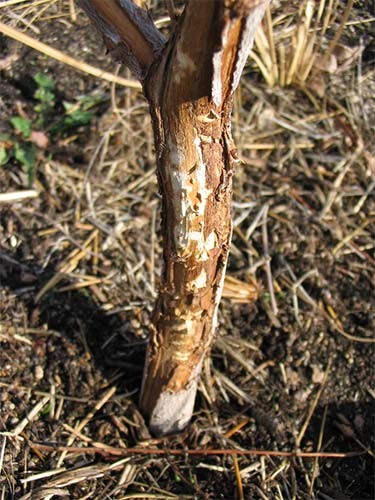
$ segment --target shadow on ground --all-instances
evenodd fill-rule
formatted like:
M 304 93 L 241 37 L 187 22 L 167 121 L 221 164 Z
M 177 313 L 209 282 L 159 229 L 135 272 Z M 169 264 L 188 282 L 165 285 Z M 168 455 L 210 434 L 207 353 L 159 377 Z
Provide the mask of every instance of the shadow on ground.
M 303 449 L 316 448 L 319 436 L 322 435 L 322 444 L 321 451 L 332 451 L 346 453 L 363 451 L 363 454 L 340 459 L 323 458 L 318 461 L 316 470 L 317 474 L 316 489 L 322 494 L 322 498 L 370 500 L 374 498 L 375 491 L 374 486 L 374 454 L 375 444 L 373 431 L 375 427 L 375 408 L 373 403 L 360 401 L 355 402 L 331 403 L 324 406 L 319 406 L 314 413 L 302 445 Z M 311 469 L 314 465 L 311 460 Z
M 131 330 L 132 311 L 112 314 L 105 311 L 93 299 L 92 295 L 84 290 L 73 290 L 60 293 L 56 288 L 47 292 L 39 302 L 35 303 L 36 295 L 57 271 L 53 265 L 43 269 L 31 261 L 23 262 L 8 253 L 0 250 L 0 289 L 7 290 L 14 296 L 16 301 L 23 304 L 24 317 L 23 322 L 24 329 L 42 333 L 43 329 L 52 333 L 53 342 L 75 345 L 80 355 L 88 361 L 92 359 L 95 366 L 107 380 L 115 379 L 121 392 L 136 392 L 140 387 L 146 343 L 135 336 Z M 57 352 L 55 363 L 68 363 L 69 359 L 62 359 Z M 62 281 L 58 286 L 67 285 L 69 281 Z M 65 372 L 69 373 L 70 369 L 67 365 Z M 132 399 L 137 403 L 137 394 Z

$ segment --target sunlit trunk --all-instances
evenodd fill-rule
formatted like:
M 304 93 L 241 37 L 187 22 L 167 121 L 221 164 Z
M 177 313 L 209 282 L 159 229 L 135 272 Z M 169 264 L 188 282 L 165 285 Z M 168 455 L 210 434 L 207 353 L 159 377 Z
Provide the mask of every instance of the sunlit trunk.
M 198 380 L 204 357 L 212 343 L 223 285 L 231 237 L 231 218 L 230 214 L 233 170 L 235 151 L 230 132 L 230 118 L 233 94 L 238 82 L 255 34 L 268 2 L 249 0 L 213 0 L 188 2 L 168 43 L 164 46 L 163 39 L 146 14 L 129 0 L 84 1 L 83 5 L 105 36 L 107 43 L 124 62 L 129 65 L 142 82 L 150 107 L 154 132 L 159 188 L 162 195 L 162 221 L 164 266 L 155 307 L 145 366 L 140 403 L 142 411 L 149 417 L 151 431 L 158 435 L 179 431 L 186 426 L 192 416 Z

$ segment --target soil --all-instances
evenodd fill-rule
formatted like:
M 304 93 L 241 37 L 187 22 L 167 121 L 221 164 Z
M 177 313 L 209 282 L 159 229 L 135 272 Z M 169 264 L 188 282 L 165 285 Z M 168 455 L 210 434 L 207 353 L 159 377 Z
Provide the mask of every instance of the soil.
M 11 126 L 11 117 L 25 117 L 49 142 L 46 148 L 36 146 L 36 159 L 31 173 L 13 157 L 0 167 L 0 189 L 2 193 L 34 188 L 38 197 L 0 205 L 0 489 L 3 498 L 55 498 L 340 499 L 374 499 L 374 358 L 373 259 L 375 161 L 373 139 L 375 109 L 372 41 L 365 4 L 359 2 L 342 42 L 356 47 L 361 36 L 362 54 L 341 71 L 324 75 L 325 95 L 294 86 L 269 89 L 253 65 L 245 74 L 235 100 L 233 130 L 242 162 L 237 167 L 233 205 L 234 233 L 228 275 L 238 280 L 238 297 L 223 298 L 217 340 L 206 363 L 192 423 L 184 434 L 153 440 L 137 407 L 147 335 L 161 264 L 160 231 L 158 221 L 160 202 L 155 177 L 151 128 L 146 101 L 137 90 L 115 86 L 75 71 L 0 34 L 0 62 L 11 56 L 0 68 L 0 134 L 7 134 L 8 148 L 31 143 Z M 112 72 L 116 69 L 84 14 L 78 10 L 74 21 L 66 4 L 52 3 L 49 12 L 54 19 L 38 19 L 39 39 L 73 56 Z M 119 448 L 147 447 L 192 450 L 200 448 L 321 452 L 321 458 L 254 456 L 129 455 L 122 459 L 109 453 L 84 453 L 84 448 L 104 445 Z M 50 132 L 64 113 L 64 102 L 80 107 L 84 97 L 94 102 L 90 123 Z M 52 111 L 43 125 L 38 125 L 35 75 L 40 72 L 54 80 Z M 260 298 L 241 303 L 240 292 L 256 279 Z M 273 288 L 268 287 L 266 253 L 270 254 Z M 62 462 L 59 446 L 83 447 L 67 454 Z M 350 454 L 343 459 L 323 455 L 329 452 Z M 268 143 L 268 149 L 254 148 L 256 143 Z M 56 447 L 49 450 L 38 448 L 38 443 Z M 27 479 L 45 471 L 45 477 Z M 123 68 L 119 74 L 131 77 Z

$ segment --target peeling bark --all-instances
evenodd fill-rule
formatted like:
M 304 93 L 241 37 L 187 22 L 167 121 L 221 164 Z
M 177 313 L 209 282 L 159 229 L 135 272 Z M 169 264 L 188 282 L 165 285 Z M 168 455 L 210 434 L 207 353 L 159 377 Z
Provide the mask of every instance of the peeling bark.
M 202 362 L 212 342 L 217 320 L 217 312 L 221 296 L 231 237 L 231 205 L 233 166 L 237 156 L 230 132 L 230 117 L 232 106 L 232 97 L 253 41 L 256 29 L 269 1 L 240 0 L 192 1 L 188 2 L 172 36 L 165 46 L 150 18 L 129 0 L 107 1 L 84 0 L 83 6 L 98 25 L 111 48 L 117 48 L 123 59 L 141 79 L 149 102 L 154 132 L 159 186 L 162 196 L 162 216 L 164 267 L 153 317 L 153 323 L 145 366 L 140 404 L 143 411 L 149 418 L 151 430 L 158 436 L 182 430 L 191 418 Z M 122 18 L 119 27 L 116 20 Z M 115 9 L 123 10 L 121 15 Z

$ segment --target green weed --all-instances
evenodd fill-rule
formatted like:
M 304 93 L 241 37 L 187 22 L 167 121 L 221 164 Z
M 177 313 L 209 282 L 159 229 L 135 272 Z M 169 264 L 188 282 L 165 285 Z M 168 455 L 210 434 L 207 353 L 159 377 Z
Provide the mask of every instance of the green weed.
M 76 128 L 89 125 L 94 116 L 92 109 L 102 101 L 102 97 L 94 96 L 85 96 L 74 103 L 64 102 L 60 105 L 57 98 L 55 83 L 48 75 L 38 72 L 33 78 L 36 84 L 34 97 L 37 102 L 32 110 L 33 119 L 17 116 L 11 117 L 9 121 L 13 128 L 13 133 L 0 134 L 0 166 L 6 165 L 12 159 L 18 162 L 22 167 L 27 176 L 28 187 L 32 186 L 35 176 L 38 147 L 38 143 L 33 136 L 33 132 L 42 132 L 46 137 L 46 142 L 59 140 Z

